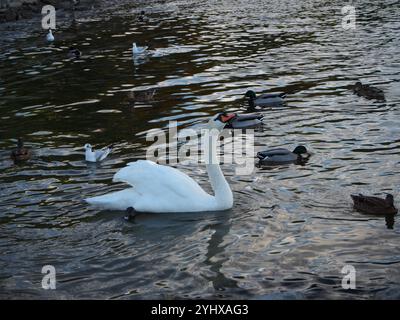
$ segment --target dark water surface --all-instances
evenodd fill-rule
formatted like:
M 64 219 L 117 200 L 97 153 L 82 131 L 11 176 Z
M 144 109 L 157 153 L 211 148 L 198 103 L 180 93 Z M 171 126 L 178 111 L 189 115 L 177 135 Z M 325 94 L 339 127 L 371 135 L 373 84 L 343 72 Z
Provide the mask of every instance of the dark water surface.
M 393 221 L 354 212 L 349 195 L 354 192 L 374 194 L 393 193 L 398 207 L 400 162 L 400 112 L 399 1 L 357 1 L 357 29 L 346 31 L 341 28 L 341 1 L 254 1 L 177 1 L 145 7 L 149 18 L 139 23 L 136 18 L 138 6 L 128 6 L 105 17 L 86 21 L 74 29 L 66 28 L 55 33 L 57 41 L 52 45 L 44 44 L 44 34 L 37 28 L 30 37 L 6 44 L 0 51 L 0 298 L 247 298 L 400 298 L 400 229 L 397 216 Z M 307 165 L 257 169 L 249 176 L 238 176 L 231 165 L 221 166 L 234 192 L 235 206 L 228 212 L 192 214 L 140 214 L 134 223 L 125 222 L 122 212 L 99 211 L 82 202 L 85 197 L 107 193 L 125 187 L 111 182 L 113 174 L 131 160 L 143 159 L 150 143 L 145 140 L 148 130 L 168 127 L 168 121 L 176 120 L 180 128 L 199 128 L 209 116 L 222 110 L 245 111 L 243 95 L 250 87 L 257 92 L 288 92 L 287 105 L 264 110 L 266 128 L 256 133 L 256 151 L 270 147 L 293 147 L 303 143 L 314 153 Z M 386 92 L 386 103 L 367 100 L 353 95 L 349 88 L 358 78 L 381 87 Z M 115 143 L 113 154 L 98 166 L 83 162 L 83 145 L 88 142 L 98 147 Z M 35 150 L 32 161 L 15 166 L 8 157 L 19 135 Z M 155 102 L 149 105 L 139 104 L 132 108 L 126 100 L 126 91 L 158 88 Z M 57 290 L 41 289 L 41 267 L 47 264 L 55 265 L 57 272 Z M 348 263 L 357 269 L 357 289 L 348 292 L 341 287 L 341 269 Z M 210 190 L 204 165 L 177 164 L 178 168 L 194 177 L 206 190 Z M 133 63 L 130 49 L 133 41 L 151 46 L 156 53 Z M 67 59 L 66 53 L 71 44 L 81 49 L 83 56 L 78 60 Z

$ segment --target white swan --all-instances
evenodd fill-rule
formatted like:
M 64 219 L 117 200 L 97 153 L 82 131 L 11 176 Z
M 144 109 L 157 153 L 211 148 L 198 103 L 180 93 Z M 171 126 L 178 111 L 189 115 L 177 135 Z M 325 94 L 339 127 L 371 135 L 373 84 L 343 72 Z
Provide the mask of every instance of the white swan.
M 141 47 L 137 47 L 136 43 L 133 43 L 132 46 L 132 52 L 134 56 L 139 55 L 145 53 L 145 52 L 148 48 L 147 46 Z
M 130 163 L 115 174 L 113 178 L 114 182 L 126 182 L 133 187 L 124 190 L 100 196 L 84 199 L 90 204 L 104 209 L 119 210 L 126 210 L 129 206 L 140 212 L 197 212 L 226 210 L 233 207 L 233 196 L 230 188 L 220 168 L 216 154 L 215 142 L 226 123 L 233 115 L 219 114 L 211 118 L 207 126 L 206 142 L 213 138 L 214 143 L 206 143 L 206 166 L 210 182 L 215 195 L 213 196 L 207 193 L 189 176 L 174 168 L 157 164 L 151 161 L 141 160 Z
M 52 33 L 52 31 L 50 28 L 49 31 L 47 35 L 46 36 L 46 40 L 49 42 L 53 42 L 55 39 Z
M 105 159 L 111 151 L 111 148 L 107 147 L 102 148 L 101 150 L 97 150 L 93 151 L 92 146 L 89 144 L 85 144 L 84 149 L 85 147 L 85 160 L 89 162 L 99 162 Z

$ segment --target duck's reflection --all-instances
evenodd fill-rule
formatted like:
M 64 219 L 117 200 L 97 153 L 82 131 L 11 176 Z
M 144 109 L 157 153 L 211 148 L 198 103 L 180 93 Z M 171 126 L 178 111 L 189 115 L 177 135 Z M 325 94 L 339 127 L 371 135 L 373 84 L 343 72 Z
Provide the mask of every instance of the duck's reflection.
M 385 220 L 387 228 L 388 229 L 392 229 L 394 228 L 395 218 L 394 220 L 394 215 L 392 214 L 388 215 L 385 216 Z

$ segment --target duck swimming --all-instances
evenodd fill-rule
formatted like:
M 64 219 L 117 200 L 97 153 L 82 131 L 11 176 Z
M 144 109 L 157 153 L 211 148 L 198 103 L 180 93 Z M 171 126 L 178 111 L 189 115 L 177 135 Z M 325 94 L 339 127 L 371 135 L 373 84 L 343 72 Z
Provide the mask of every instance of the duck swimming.
M 239 114 L 235 113 L 231 118 L 227 120 L 225 128 L 236 129 L 249 129 L 256 128 L 262 125 L 263 124 L 262 120 L 264 116 L 263 115 L 258 113 L 250 114 Z M 226 115 L 225 112 L 224 115 Z
M 140 92 L 130 91 L 128 93 L 128 99 L 134 102 L 147 102 L 152 101 L 154 100 L 154 96 L 156 92 L 156 89 L 151 89 L 149 90 L 144 91 Z
M 263 165 L 275 165 L 293 163 L 301 163 L 306 161 L 310 156 L 305 146 L 297 146 L 292 152 L 287 149 L 283 148 L 279 148 L 262 151 L 257 153 L 257 157 L 260 158 L 259 163 Z
M 81 56 L 81 51 L 74 47 L 70 47 L 68 53 L 68 57 L 71 58 L 80 58 Z
M 133 221 L 138 214 L 134 209 L 133 207 L 128 207 L 126 210 L 126 215 L 124 217 L 125 220 L 128 221 Z
M 139 17 L 138 18 L 139 21 L 144 21 L 145 13 L 145 12 L 143 9 L 140 13 Z
M 356 82 L 356 83 L 353 87 L 353 92 L 359 96 L 362 96 L 368 99 L 385 100 L 384 92 L 380 89 L 366 84 L 362 84 L 361 82 Z
M 271 106 L 279 104 L 282 104 L 284 100 L 283 99 L 286 95 L 286 93 L 274 94 L 263 94 L 259 96 L 257 96 L 255 92 L 251 90 L 248 90 L 244 96 L 248 98 L 249 107 L 253 109 L 257 106 L 262 107 Z
M 48 34 L 46 36 L 46 40 L 49 42 L 53 42 L 55 39 L 52 33 L 52 30 L 49 28 Z
M 384 199 L 378 197 L 370 196 L 365 196 L 361 194 L 357 195 L 350 195 L 354 203 L 354 209 L 361 212 L 369 214 L 382 215 L 395 214 L 399 211 L 394 207 L 394 199 L 393 195 L 387 194 L 386 198 Z
M 147 46 L 142 47 L 138 47 L 135 42 L 132 45 L 132 52 L 134 56 L 140 55 L 144 53 L 145 53 L 148 48 Z
M 18 138 L 17 147 L 17 148 L 12 151 L 11 154 L 11 159 L 15 162 L 20 162 L 24 161 L 29 160 L 31 156 L 31 152 L 29 148 L 24 147 L 23 142 L 21 138 Z

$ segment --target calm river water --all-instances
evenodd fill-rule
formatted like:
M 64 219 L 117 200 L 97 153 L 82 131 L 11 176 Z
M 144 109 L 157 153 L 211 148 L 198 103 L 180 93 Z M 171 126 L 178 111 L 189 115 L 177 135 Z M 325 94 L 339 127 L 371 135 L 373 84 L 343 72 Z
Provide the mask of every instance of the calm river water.
M 55 44 L 47 45 L 39 25 L 28 37 L 7 43 L 0 50 L 0 298 L 102 298 L 109 299 L 236 298 L 241 299 L 400 298 L 400 227 L 398 221 L 353 212 L 350 194 L 356 192 L 375 194 L 393 193 L 399 207 L 400 141 L 400 61 L 399 57 L 400 5 L 398 1 L 356 1 L 357 19 L 355 31 L 341 29 L 343 1 L 185 1 L 128 6 L 96 19 L 87 19 L 75 28 L 65 27 L 55 31 Z M 255 151 L 273 147 L 293 148 L 300 143 L 307 146 L 313 154 L 307 164 L 255 169 L 251 175 L 237 176 L 234 166 L 226 164 L 222 168 L 234 193 L 235 208 L 225 212 L 194 214 L 140 214 L 133 223 L 125 221 L 123 212 L 97 210 L 83 202 L 84 198 L 124 188 L 122 184 L 111 183 L 113 174 L 128 162 L 145 158 L 147 146 L 146 133 L 157 128 L 166 130 L 171 120 L 177 121 L 179 128 L 200 128 L 211 115 L 223 110 L 243 112 L 246 106 L 243 95 L 249 88 L 259 92 L 288 92 L 285 106 L 264 109 L 265 127 L 255 133 Z M 386 95 L 386 103 L 354 96 L 349 87 L 359 79 L 382 88 Z M 101 164 L 92 165 L 85 163 L 83 145 L 88 142 L 96 146 L 114 145 L 113 153 Z M 15 166 L 8 156 L 20 135 L 34 151 L 32 160 Z M 154 103 L 130 105 L 126 99 L 127 91 L 158 88 Z M 204 165 L 177 164 L 177 168 L 192 176 L 209 192 L 210 188 Z M 43 290 L 41 268 L 52 264 L 57 270 L 57 290 Z M 356 290 L 343 290 L 341 270 L 346 264 L 356 267 Z M 132 62 L 131 42 L 150 46 L 153 54 Z M 84 53 L 79 60 L 67 59 L 69 46 L 77 46 Z M 138 21 L 137 12 L 143 8 L 148 15 L 143 21 Z

